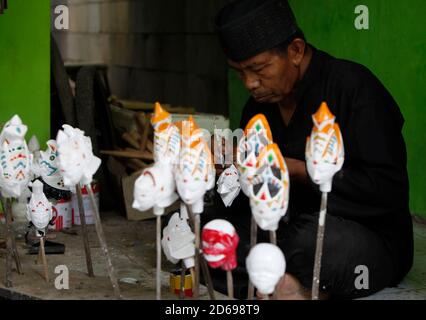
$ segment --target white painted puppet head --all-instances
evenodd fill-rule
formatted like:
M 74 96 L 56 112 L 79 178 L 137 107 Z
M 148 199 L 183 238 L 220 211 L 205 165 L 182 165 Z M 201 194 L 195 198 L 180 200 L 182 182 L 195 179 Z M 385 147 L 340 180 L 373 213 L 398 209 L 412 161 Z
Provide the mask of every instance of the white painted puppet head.
M 1 134 L 0 155 L 0 186 L 1 192 L 4 197 L 8 197 L 19 198 L 27 188 L 30 178 L 32 161 L 33 157 L 29 150 L 24 138 L 27 128 L 22 122 L 19 116 L 15 115 L 11 120 L 7 122 Z
M 203 201 L 206 191 L 212 189 L 215 184 L 215 171 L 210 150 L 207 144 L 196 129 L 190 130 L 194 131 L 188 133 L 182 132 L 182 148 L 180 153 L 179 162 L 176 168 L 176 172 L 175 176 L 177 189 L 182 200 L 187 204 L 192 206 L 192 211 L 197 214 L 202 213 L 204 203 Z M 194 119 L 190 118 L 187 122 L 192 123 Z M 194 123 L 193 128 L 197 128 L 195 122 Z M 193 132 L 196 136 L 191 136 Z
M 154 113 L 151 119 L 151 123 L 154 129 L 154 158 L 155 162 L 161 162 L 165 164 L 169 164 L 174 165 L 177 163 L 180 151 L 180 143 L 181 145 L 179 129 L 172 123 L 172 116 L 161 107 L 160 103 L 156 102 Z
M 257 160 L 258 168 L 251 181 L 250 198 L 250 204 L 253 216 L 256 222 L 262 230 L 269 231 L 276 231 L 280 221 L 287 211 L 289 200 L 289 177 L 287 167 L 284 159 L 277 145 L 275 144 L 270 144 L 262 151 Z
M 176 189 L 172 171 L 167 169 L 160 162 L 151 167 L 143 170 L 140 177 L 135 181 L 133 209 L 134 208 L 140 211 L 145 211 L 154 208 L 154 215 L 161 215 L 164 213 L 164 209 L 176 201 L 178 197 L 175 191 Z
M 246 196 L 250 196 L 250 190 L 251 180 L 256 171 L 257 163 L 257 158 L 266 146 L 272 142 L 272 134 L 268 123 L 265 116 L 262 114 L 258 114 L 250 120 L 245 129 L 245 134 L 239 142 L 237 152 L 237 162 L 240 173 L 240 181 L 242 190 Z
M 35 227 L 37 231 L 37 236 L 44 236 L 47 227 L 51 221 L 53 216 L 52 209 L 52 205 L 45 196 L 43 192 L 43 184 L 37 179 L 32 185 L 33 191 L 29 202 L 27 206 L 27 219 L 32 222 Z
M 194 261 L 195 249 L 194 244 L 195 236 L 192 232 L 185 218 L 181 218 L 178 213 L 174 213 L 171 217 L 167 226 L 163 230 L 163 237 L 161 242 L 164 253 L 169 261 L 175 264 L 183 259 L 185 264 L 186 268 L 190 268 L 194 266 Z
M 4 126 L 0 135 L 0 142 L 2 145 L 5 140 L 9 143 L 13 140 L 23 140 L 27 132 L 28 127 L 24 124 L 23 124 L 21 119 L 18 115 L 14 115 Z
M 93 154 L 91 139 L 83 134 L 85 133 L 78 128 L 74 128 L 68 125 L 63 125 L 63 130 L 59 130 L 58 132 L 56 141 L 58 146 L 58 161 L 60 170 L 63 177 L 65 186 L 72 188 L 78 183 L 86 185 L 91 183 L 94 175 L 101 164 L 101 160 Z
M 202 234 L 202 250 L 205 258 L 210 267 L 215 268 L 221 268 L 226 271 L 234 270 L 237 266 L 237 259 L 236 250 L 239 242 L 239 238 L 233 225 L 225 220 L 218 219 L 209 222 L 203 227 Z
M 39 173 L 44 182 L 54 188 L 62 190 L 69 190 L 65 187 L 63 178 L 61 172 L 59 168 L 58 157 L 59 156 L 57 144 L 55 140 L 50 140 L 46 143 L 48 148 L 44 151 L 40 151 L 40 155 L 38 163 L 39 167 Z
M 332 183 L 333 176 L 342 168 L 344 161 L 344 148 L 343 141 L 340 129 L 337 123 L 335 123 L 335 117 L 330 111 L 325 101 L 316 113 L 312 117 L 314 125 L 311 136 L 307 138 L 306 150 L 305 154 L 306 156 L 307 170 L 313 182 L 319 185 L 322 192 L 330 192 Z
M 275 290 L 276 286 L 285 273 L 286 267 L 286 263 L 284 255 L 278 247 L 272 244 L 266 243 L 260 243 L 253 247 L 246 259 L 246 266 L 250 280 L 260 293 L 264 295 L 271 295 Z

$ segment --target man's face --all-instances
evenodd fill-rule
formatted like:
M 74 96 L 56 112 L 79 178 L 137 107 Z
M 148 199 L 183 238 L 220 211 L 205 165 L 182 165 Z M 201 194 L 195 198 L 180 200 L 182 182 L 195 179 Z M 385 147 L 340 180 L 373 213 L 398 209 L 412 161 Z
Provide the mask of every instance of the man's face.
M 238 63 L 228 60 L 230 67 L 237 71 L 245 86 L 250 92 L 253 97 L 257 102 L 264 103 L 278 103 L 287 97 L 292 91 L 298 75 L 298 68 L 291 63 L 288 55 L 282 54 L 272 50 L 270 50 Z

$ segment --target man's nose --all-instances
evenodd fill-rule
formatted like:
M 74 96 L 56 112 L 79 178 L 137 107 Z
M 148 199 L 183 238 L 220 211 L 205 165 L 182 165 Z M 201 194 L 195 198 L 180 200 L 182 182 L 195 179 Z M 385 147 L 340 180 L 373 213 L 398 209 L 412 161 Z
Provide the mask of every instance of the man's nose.
M 260 87 L 260 82 L 258 78 L 253 75 L 246 75 L 244 81 L 244 83 L 246 87 L 249 91 L 251 91 L 255 90 Z

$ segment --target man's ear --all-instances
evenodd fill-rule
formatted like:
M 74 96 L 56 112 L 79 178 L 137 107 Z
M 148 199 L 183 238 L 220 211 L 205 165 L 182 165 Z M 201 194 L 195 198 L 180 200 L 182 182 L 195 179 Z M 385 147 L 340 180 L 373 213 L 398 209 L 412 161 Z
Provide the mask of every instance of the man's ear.
M 306 43 L 303 39 L 299 38 L 295 38 L 290 44 L 288 48 L 288 55 L 289 59 L 293 64 L 294 66 L 299 67 L 301 63 L 304 56 L 306 47 Z

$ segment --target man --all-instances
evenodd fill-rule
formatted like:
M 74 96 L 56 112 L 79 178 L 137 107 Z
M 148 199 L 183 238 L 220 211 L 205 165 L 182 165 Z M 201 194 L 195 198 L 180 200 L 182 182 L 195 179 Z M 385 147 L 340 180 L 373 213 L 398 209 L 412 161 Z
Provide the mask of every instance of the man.
M 289 220 L 281 223 L 278 232 L 278 244 L 285 255 L 287 262 L 286 274 L 277 287 L 277 299 L 304 299 L 310 297 L 314 262 L 320 193 L 318 187 L 311 182 L 306 170 L 305 157 L 305 144 L 313 126 L 311 117 L 323 101 L 327 102 L 341 128 L 345 147 L 345 162 L 343 168 L 334 178 L 332 191 L 329 196 L 322 263 L 320 289 L 324 297 L 349 298 L 363 297 L 399 283 L 411 268 L 413 257 L 412 223 L 408 203 L 409 188 L 406 165 L 406 147 L 401 132 L 404 120 L 396 103 L 390 94 L 375 76 L 367 68 L 355 63 L 337 59 L 307 43 L 286 0 L 241 0 L 230 4 L 220 11 L 215 21 L 219 37 L 230 66 L 239 73 L 241 79 L 251 95 L 244 108 L 241 123 L 243 129 L 252 116 L 262 112 L 270 123 L 274 141 L 280 146 L 289 170 L 291 182 Z M 248 237 L 250 210 L 247 197 L 239 196 L 235 204 L 225 214 L 234 224 L 240 235 L 239 261 L 241 268 L 237 274 L 244 274 L 244 260 L 249 250 Z M 364 281 L 357 281 L 361 269 L 364 273 Z

